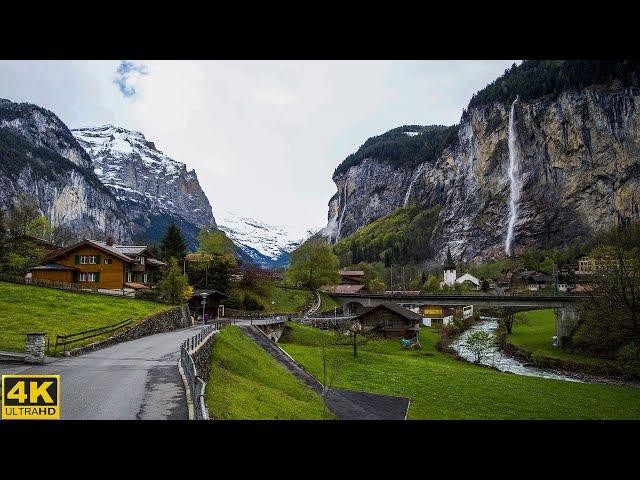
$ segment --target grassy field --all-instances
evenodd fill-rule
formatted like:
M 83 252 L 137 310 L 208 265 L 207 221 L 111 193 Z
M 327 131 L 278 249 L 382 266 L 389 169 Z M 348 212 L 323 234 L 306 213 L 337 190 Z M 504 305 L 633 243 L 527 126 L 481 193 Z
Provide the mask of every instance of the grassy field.
M 311 301 L 313 295 L 311 291 L 307 289 L 298 289 L 282 288 L 275 284 L 265 282 L 251 289 L 235 286 L 231 291 L 231 296 L 240 301 L 247 295 L 254 299 L 258 304 L 262 306 L 262 311 L 266 313 L 273 312 L 297 312 L 302 310 L 306 304 Z
M 300 382 L 266 352 L 248 337 L 237 327 L 232 326 L 223 329 L 214 342 L 211 360 L 211 374 L 207 384 L 206 393 L 207 405 L 212 418 L 217 419 L 322 419 L 324 407 L 321 397 L 305 385 Z
M 56 334 L 67 334 L 109 325 L 131 317 L 138 321 L 153 313 L 167 309 L 172 307 L 154 302 L 114 297 L 103 295 L 73 292 L 11 283 L 0 282 L 0 350 L 17 351 L 24 351 L 25 333 L 42 331 L 47 333 L 53 343 Z M 101 338 L 97 337 L 84 342 L 89 343 Z M 82 342 L 73 345 L 80 346 Z
M 518 321 L 514 325 L 512 334 L 507 336 L 507 341 L 528 351 L 535 355 L 537 355 L 564 360 L 569 360 L 581 363 L 592 364 L 603 364 L 607 361 L 599 359 L 565 351 L 552 345 L 552 338 L 555 334 L 555 317 L 553 309 L 546 309 L 518 313 L 516 317 Z
M 515 375 L 501 372 L 453 359 L 436 350 L 437 330 L 423 326 L 420 333 L 421 350 L 404 351 L 397 340 L 375 340 L 358 348 L 358 358 L 353 358 L 350 346 L 335 346 L 331 348 L 332 355 L 338 355 L 340 365 L 335 386 L 356 390 L 410 397 L 411 403 L 408 418 L 413 419 L 640 419 L 640 388 L 583 384 Z M 321 376 L 321 355 L 318 346 L 320 336 L 334 334 L 290 322 L 290 329 L 281 340 L 281 346 L 315 376 Z
M 341 309 L 341 304 L 333 299 L 332 297 L 325 293 L 320 292 L 321 303 L 319 308 L 318 313 L 329 312 L 333 312 L 336 307 Z

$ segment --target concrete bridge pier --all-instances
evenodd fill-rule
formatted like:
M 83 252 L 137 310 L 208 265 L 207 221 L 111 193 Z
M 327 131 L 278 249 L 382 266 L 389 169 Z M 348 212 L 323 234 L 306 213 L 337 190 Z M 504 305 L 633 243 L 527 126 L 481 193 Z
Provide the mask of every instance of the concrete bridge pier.
M 555 309 L 557 345 L 561 346 L 572 333 L 577 326 L 580 320 L 578 311 L 574 308 L 568 307 L 560 307 Z

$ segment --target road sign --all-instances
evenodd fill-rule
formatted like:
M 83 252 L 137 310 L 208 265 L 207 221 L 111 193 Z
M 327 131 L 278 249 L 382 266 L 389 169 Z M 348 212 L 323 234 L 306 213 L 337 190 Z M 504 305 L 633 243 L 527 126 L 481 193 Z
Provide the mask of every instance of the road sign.
M 2 375 L 2 419 L 60 419 L 60 375 Z

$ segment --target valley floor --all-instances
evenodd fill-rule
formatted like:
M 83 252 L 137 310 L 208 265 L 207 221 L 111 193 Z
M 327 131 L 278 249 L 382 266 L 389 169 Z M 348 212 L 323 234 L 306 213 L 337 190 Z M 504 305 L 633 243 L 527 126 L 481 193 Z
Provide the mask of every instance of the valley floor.
M 407 419 L 640 419 L 640 388 L 586 384 L 514 375 L 456 360 L 436 350 L 437 329 L 423 327 L 420 332 L 421 349 L 410 351 L 402 349 L 398 340 L 385 339 L 372 341 L 358 348 L 358 357 L 354 358 L 350 346 L 330 346 L 330 355 L 339 365 L 334 387 L 406 397 L 412 399 Z M 320 346 L 322 335 L 335 335 L 329 332 L 290 322 L 279 344 L 307 370 L 318 378 L 322 378 L 322 355 Z

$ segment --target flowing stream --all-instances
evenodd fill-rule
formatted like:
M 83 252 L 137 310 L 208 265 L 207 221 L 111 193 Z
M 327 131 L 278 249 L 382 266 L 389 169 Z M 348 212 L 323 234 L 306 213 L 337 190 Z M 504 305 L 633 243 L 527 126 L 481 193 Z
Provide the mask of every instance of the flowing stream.
M 494 367 L 501 371 L 522 375 L 578 382 L 582 381 L 573 377 L 550 371 L 538 368 L 526 366 L 518 360 L 507 355 L 497 347 L 492 347 L 481 361 L 482 364 Z M 475 355 L 467 349 L 464 345 L 469 335 L 477 331 L 485 331 L 491 334 L 495 339 L 495 333 L 498 328 L 498 319 L 490 317 L 481 317 L 481 321 L 475 324 L 460 335 L 458 339 L 453 342 L 451 346 L 461 357 L 470 362 L 475 362 Z
M 506 239 L 505 244 L 505 251 L 507 255 L 511 255 L 512 251 L 512 246 L 514 238 L 514 230 L 517 217 L 517 210 L 520 197 L 521 185 L 519 174 L 517 148 L 517 143 L 515 125 L 515 105 L 518 100 L 518 97 L 512 104 L 509 116 L 508 143 L 509 157 L 509 168 L 508 172 L 510 184 L 509 219 Z

